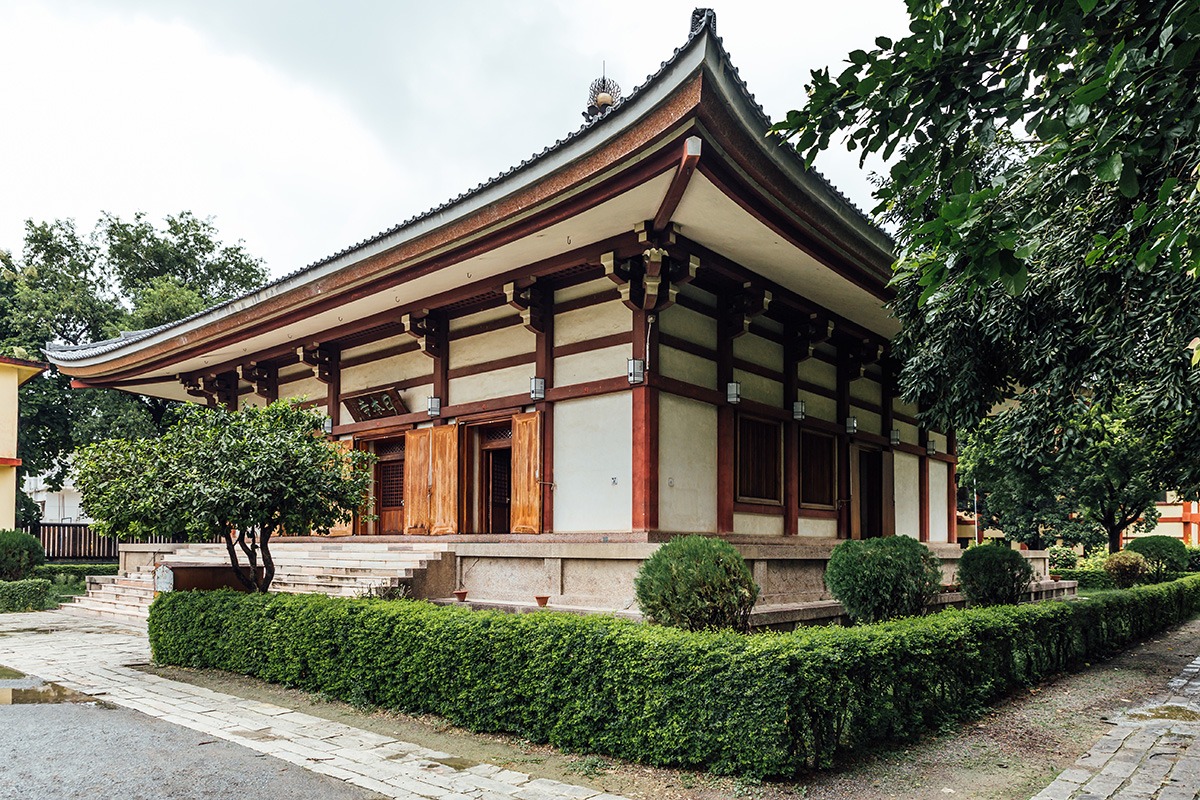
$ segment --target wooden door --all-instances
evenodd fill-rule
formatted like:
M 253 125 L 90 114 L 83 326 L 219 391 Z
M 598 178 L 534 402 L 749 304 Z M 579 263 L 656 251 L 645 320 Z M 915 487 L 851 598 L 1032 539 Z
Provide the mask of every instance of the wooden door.
M 434 535 L 458 534 L 459 528 L 460 495 L 459 425 L 455 424 L 432 428 L 431 505 L 430 509 L 431 519 L 429 532 Z
M 486 532 L 494 534 L 503 534 L 511 531 L 511 490 L 512 456 L 511 447 L 490 449 L 483 451 L 486 461 L 486 491 L 487 495 Z
M 863 449 L 858 451 L 858 506 L 859 538 L 870 538 L 879 537 L 884 534 L 883 517 L 883 456 L 881 451 Z
M 542 511 L 542 496 L 541 473 L 542 447 L 541 412 L 513 415 L 511 481 L 511 528 L 513 533 L 541 533 Z
M 407 534 L 414 535 L 429 534 L 431 521 L 432 465 L 431 456 L 432 428 L 409 430 L 405 435 L 405 467 L 403 479 L 404 511 L 404 529 Z
M 376 469 L 376 480 L 379 522 L 379 529 L 381 534 L 401 534 L 405 532 L 404 505 L 404 472 L 405 462 L 402 458 L 378 462 Z

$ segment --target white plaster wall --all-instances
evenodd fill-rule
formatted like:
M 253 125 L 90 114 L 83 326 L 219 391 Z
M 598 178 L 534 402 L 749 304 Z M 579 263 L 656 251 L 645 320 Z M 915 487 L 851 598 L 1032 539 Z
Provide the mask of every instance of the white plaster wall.
M 716 387 L 717 371 L 716 365 L 713 361 L 668 346 L 660 346 L 657 366 L 651 364 L 651 369 L 666 377 L 685 381 L 689 383 L 711 389 Z
M 896 412 L 903 414 L 910 417 L 916 417 L 918 413 L 917 406 L 914 404 L 901 402 L 898 398 L 894 406 Z
M 949 542 L 948 528 L 949 488 L 948 484 L 949 470 L 949 465 L 943 461 L 928 460 L 929 472 L 929 541 L 934 542 Z
M 324 398 L 327 394 L 327 387 L 314 377 L 310 377 L 303 380 L 279 384 L 278 389 L 278 396 L 282 399 L 302 399 L 311 400 Z
M 896 533 L 918 539 L 920 534 L 920 458 L 906 453 L 895 452 L 894 457 L 894 486 Z
M 1182 539 L 1183 535 L 1183 522 L 1159 522 L 1152 531 L 1146 534 L 1138 534 L 1141 535 L 1164 535 Z
M 604 303 L 556 315 L 554 324 L 555 332 L 555 346 L 583 341 L 632 330 L 632 312 L 616 299 Z
M 905 422 L 897 421 L 894 424 L 900 432 L 902 442 L 914 445 L 919 444 L 919 429 L 915 426 Z
M 516 355 L 533 353 L 536 346 L 536 335 L 520 324 L 454 340 L 449 343 L 450 369 L 483 363 Z
M 18 403 L 18 370 L 11 366 L 0 366 L 0 395 L 3 399 L 0 403 L 0 456 L 7 458 L 17 458 Z M 15 468 L 5 479 L 5 484 L 2 494 L 15 503 Z
M 554 297 L 555 303 L 596 295 L 604 291 L 615 291 L 615 285 L 609 278 L 603 277 L 584 283 L 559 289 L 555 291 Z
M 801 518 L 798 521 L 797 535 L 801 536 L 830 538 L 836 538 L 837 534 L 837 524 L 836 520 Z
M 516 310 L 508 306 L 503 306 L 475 313 L 465 317 L 457 317 L 449 320 L 448 328 L 451 332 L 496 320 L 510 318 L 518 319 L 519 315 Z
M 632 395 L 629 391 L 559 402 L 554 407 L 554 531 L 559 532 L 592 531 L 631 531 L 632 493 Z
M 516 366 L 458 378 L 454 378 L 449 381 L 449 404 L 470 403 L 483 400 L 520 394 L 529 394 L 530 380 L 534 372 L 534 364 L 525 364 Z
M 741 383 L 741 394 L 743 399 L 750 400 L 777 407 L 783 407 L 783 386 L 781 382 L 755 374 L 736 369 L 733 372 L 733 379 Z
M 858 400 L 878 406 L 882 406 L 881 397 L 881 385 L 878 383 L 866 377 L 862 377 L 849 383 L 851 401 Z
M 425 411 L 428 407 L 428 398 L 433 394 L 433 383 L 428 383 L 398 391 L 405 406 L 410 412 Z M 443 405 L 449 404 L 443 401 Z
M 675 305 L 660 314 L 660 332 L 674 336 L 705 347 L 715 349 L 717 341 L 717 327 L 716 320 L 710 316 L 697 312 L 679 305 Z
M 879 414 L 851 405 L 850 409 L 850 413 L 856 417 L 859 431 L 871 433 L 879 435 L 888 436 L 888 431 L 882 431 L 882 419 Z
M 734 533 L 742 535 L 777 536 L 783 536 L 784 519 L 779 515 L 765 515 L 734 512 Z
M 836 389 L 836 381 L 837 375 L 835 366 L 813 357 L 799 362 L 798 369 L 798 375 L 800 379 L 832 390 Z
M 714 406 L 668 394 L 661 394 L 659 404 L 659 526 L 664 531 L 711 533 L 717 530 L 717 411 Z
M 768 368 L 778 370 L 782 369 L 783 359 L 783 350 L 781 345 L 753 334 L 748 333 L 733 339 L 733 353 L 734 357 Z
M 355 358 L 391 348 L 399 345 L 415 342 L 407 333 L 387 338 L 375 340 L 365 344 L 343 350 L 340 355 L 343 360 Z
M 424 375 L 432 375 L 433 359 L 421 351 L 415 350 L 342 370 L 341 375 L 341 392 L 349 393 L 375 387 L 387 386 L 396 382 Z
M 806 404 L 805 409 L 806 416 L 812 418 L 830 422 L 838 422 L 836 415 L 837 408 L 835 399 L 802 391 L 799 394 L 800 399 L 804 399 Z
M 625 376 L 627 372 L 627 363 L 632 354 L 632 345 L 624 344 L 602 349 L 555 358 L 554 367 L 554 385 L 560 387 L 602 379 Z

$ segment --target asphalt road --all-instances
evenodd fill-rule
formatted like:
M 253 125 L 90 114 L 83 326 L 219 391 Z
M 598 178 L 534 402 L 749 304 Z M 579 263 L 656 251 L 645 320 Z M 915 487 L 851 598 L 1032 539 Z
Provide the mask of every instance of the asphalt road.
M 104 800 L 111 797 L 123 800 L 316 800 L 375 800 L 379 795 L 239 746 L 129 710 L 70 702 L 54 704 L 0 706 L 0 800 Z

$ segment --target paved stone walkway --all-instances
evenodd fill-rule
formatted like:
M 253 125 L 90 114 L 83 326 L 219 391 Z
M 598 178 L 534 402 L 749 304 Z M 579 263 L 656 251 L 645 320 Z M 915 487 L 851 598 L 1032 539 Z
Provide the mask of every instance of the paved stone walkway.
M 1114 727 L 1069 769 L 1061 773 L 1051 785 L 1035 796 L 1032 800 L 1197 800 L 1200 796 L 1200 659 L 1196 658 L 1176 679 L 1170 682 L 1166 696 L 1152 703 L 1125 711 L 1116 719 Z
M 108 702 L 222 739 L 399 800 L 626 800 L 591 788 L 544 779 L 486 764 L 455 768 L 452 755 L 267 703 L 247 700 L 138 671 L 129 666 L 151 660 L 145 631 L 120 624 L 88 619 L 60 612 L 0 615 L 0 664 Z

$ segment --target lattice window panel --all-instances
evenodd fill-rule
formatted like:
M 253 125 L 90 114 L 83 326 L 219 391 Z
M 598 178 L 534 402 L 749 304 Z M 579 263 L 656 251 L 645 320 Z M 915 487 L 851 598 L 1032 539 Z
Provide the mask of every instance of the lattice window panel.
M 405 452 L 405 442 L 403 438 L 398 440 L 377 443 L 375 447 L 375 454 L 381 460 L 385 460 L 398 458 L 402 458 Z
M 404 461 L 389 461 L 379 463 L 379 479 L 378 494 L 382 508 L 398 508 L 403 506 L 404 494 Z
M 483 431 L 482 436 L 484 444 L 490 444 L 512 440 L 512 430 L 510 426 L 500 427 L 488 428 Z

